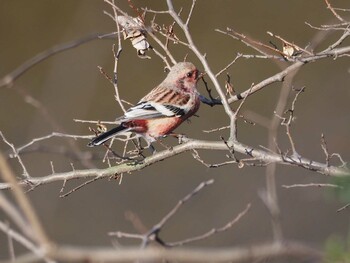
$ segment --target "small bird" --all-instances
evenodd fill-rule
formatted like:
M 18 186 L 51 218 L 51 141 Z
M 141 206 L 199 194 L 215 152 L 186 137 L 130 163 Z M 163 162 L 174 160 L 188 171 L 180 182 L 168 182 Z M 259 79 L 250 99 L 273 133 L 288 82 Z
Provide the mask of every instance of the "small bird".
M 169 134 L 183 122 L 198 111 L 200 104 L 200 95 L 196 88 L 197 82 L 200 77 L 198 69 L 191 62 L 181 62 L 174 65 L 162 83 L 152 90 L 135 105 L 126 111 L 122 117 L 116 119 L 118 126 L 110 130 L 99 135 L 89 142 L 88 146 L 92 147 L 102 144 L 113 137 L 128 132 L 132 132 L 142 137 L 150 144 L 158 138 Z

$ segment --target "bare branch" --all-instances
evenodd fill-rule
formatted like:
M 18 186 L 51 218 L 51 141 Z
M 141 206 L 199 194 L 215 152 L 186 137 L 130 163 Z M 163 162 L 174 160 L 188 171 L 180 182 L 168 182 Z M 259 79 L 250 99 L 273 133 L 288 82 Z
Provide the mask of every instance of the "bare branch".
M 215 77 L 221 76 L 220 75 L 234 64 L 237 60 L 243 56 L 242 54 L 238 53 L 236 56 L 230 63 L 217 73 L 215 75 Z
M 350 9 L 343 8 L 339 8 L 333 7 L 334 10 L 337 10 L 346 12 L 350 12 Z
M 282 187 L 287 189 L 294 188 L 300 188 L 313 187 L 317 187 L 321 188 L 325 187 L 334 188 L 342 188 L 341 186 L 333 184 L 316 183 L 309 183 L 307 184 L 300 184 L 286 185 L 282 185 Z
M 178 201 L 177 205 L 166 215 L 155 225 L 153 226 L 151 230 L 146 233 L 141 235 L 139 234 L 133 234 L 121 232 L 120 231 L 116 232 L 110 232 L 109 235 L 112 236 L 116 236 L 119 238 L 126 238 L 141 239 L 142 243 L 141 248 L 145 248 L 148 244 L 149 242 L 154 240 L 163 245 L 167 245 L 159 238 L 159 233 L 163 227 L 168 221 L 169 219 L 175 215 L 182 205 L 183 205 L 193 197 L 200 191 L 205 187 L 212 184 L 214 181 L 212 178 L 211 180 L 205 181 L 199 184 L 196 188 L 183 198 L 182 199 Z
M 212 141 L 188 140 L 188 141 L 174 147 L 157 153 L 151 156 L 147 157 L 142 161 L 132 161 L 127 163 L 123 163 L 109 168 L 102 169 L 77 170 L 69 172 L 58 173 L 41 177 L 32 177 L 29 181 L 33 184 L 38 184 L 42 185 L 54 182 L 82 178 L 95 177 L 97 176 L 108 177 L 112 175 L 137 171 L 145 168 L 155 163 L 187 151 L 195 149 L 220 150 L 227 151 L 227 146 L 221 141 Z M 238 142 L 234 142 L 233 145 L 235 151 L 255 158 L 266 163 L 277 163 L 287 165 L 292 165 L 300 167 L 320 173 L 332 176 L 346 176 L 350 174 L 350 171 L 345 167 L 336 167 L 332 166 L 328 167 L 324 164 L 301 157 L 297 159 L 291 156 L 285 156 L 267 151 L 254 148 Z M 11 185 L 6 183 L 0 183 L 0 189 L 6 189 L 11 187 Z M 18 183 L 25 185 L 29 182 L 24 180 Z
M 331 5 L 328 0 L 325 0 L 325 2 L 327 6 L 327 7 L 339 21 L 344 22 L 346 21 L 335 11 L 335 10 Z
M 104 0 L 104 2 L 105 2 L 111 6 L 111 7 L 115 9 L 120 13 L 125 16 L 127 16 L 129 15 L 125 12 L 112 2 L 108 0 Z
M 270 77 L 265 79 L 259 83 L 254 85 L 249 93 L 249 89 L 239 94 L 237 94 L 228 99 L 228 103 L 232 103 L 242 99 L 249 94 L 252 95 L 271 84 L 277 82 L 282 82 L 287 75 L 309 62 L 314 61 L 325 58 L 332 57 L 339 57 L 340 55 L 345 54 L 350 52 L 350 46 L 341 48 L 337 48 L 330 50 L 326 50 L 313 56 L 309 56 L 304 58 L 300 58 L 295 62 L 291 65 L 280 72 Z
M 205 162 L 200 156 L 198 152 L 194 149 L 191 151 L 193 152 L 192 155 L 194 159 L 198 161 L 205 166 L 209 168 L 215 168 L 231 164 L 235 164 L 239 161 L 235 160 L 232 160 L 220 163 L 210 164 Z
M 294 116 L 295 106 L 297 100 L 300 94 L 305 91 L 305 87 L 302 87 L 302 88 L 298 90 L 292 103 L 291 108 L 286 111 L 286 113 L 289 113 L 288 119 L 280 116 L 276 113 L 275 113 L 278 118 L 282 120 L 281 125 L 285 126 L 286 130 L 286 133 L 290 143 L 292 150 L 292 155 L 297 158 L 300 156 L 296 150 L 296 146 L 295 145 L 294 140 L 291 134 L 291 129 L 292 121 L 294 120 Z
M 308 258 L 312 260 L 320 261 L 322 257 L 322 253 L 299 243 L 286 243 L 280 244 L 273 243 L 271 244 L 265 244 L 242 248 L 211 249 L 205 248 L 192 248 L 191 250 L 178 248 L 168 249 L 152 247 L 141 250 L 139 248 L 119 249 L 117 254 L 115 249 L 93 249 L 89 248 L 85 249 L 81 248 L 65 246 L 59 246 L 51 251 L 49 256 L 57 260 L 68 262 L 86 261 L 91 262 L 132 262 L 136 260 L 151 261 L 163 260 L 170 261 L 195 262 L 229 262 L 233 263 L 244 262 L 251 262 L 262 261 L 266 259 L 270 260 L 284 258 L 293 258 L 301 260 Z M 29 263 L 36 259 L 32 258 L 21 263 Z
M 350 30 L 349 25 L 346 30 L 345 30 L 343 34 L 340 38 L 327 48 L 323 51 L 319 53 L 321 54 L 325 54 L 329 53 L 334 50 L 334 49 L 342 44 L 344 40 L 350 36 Z M 334 56 L 334 58 L 336 58 L 341 55 L 336 53 Z M 344 52 L 346 53 L 350 52 L 348 51 L 349 52 Z
M 240 213 L 232 220 L 222 227 L 220 228 L 214 228 L 207 232 L 199 236 L 194 237 L 186 239 L 182 241 L 179 241 L 170 243 L 166 243 L 166 246 L 174 247 L 177 246 L 181 246 L 185 244 L 193 242 L 202 240 L 207 238 L 215 234 L 226 231 L 232 227 L 245 215 L 246 215 L 249 210 L 251 206 L 250 202 L 245 209 Z
M 189 31 L 188 27 L 181 19 L 175 11 L 171 0 L 167 0 L 167 2 L 169 13 L 180 27 L 183 31 L 189 44 L 190 48 L 200 61 L 202 64 L 206 73 L 214 85 L 221 99 L 221 101 L 226 113 L 229 116 L 231 124 L 233 121 L 233 117 L 232 119 L 233 114 L 234 114 L 229 105 L 225 95 L 221 88 L 219 83 L 217 79 L 211 69 L 205 57 L 198 49 L 195 44 Z
M 349 203 L 344 206 L 338 209 L 337 212 L 341 212 L 349 208 L 350 207 L 350 203 Z
M 102 121 L 96 120 L 98 121 L 89 120 L 73 119 L 75 122 L 86 123 L 92 123 L 97 124 L 101 123 L 102 124 L 111 124 L 115 125 L 117 123 L 114 121 Z
M 9 229 L 9 225 L 7 222 L 7 228 L 3 231 L 5 232 L 7 236 L 8 244 L 9 256 L 11 261 L 15 261 L 15 253 L 14 248 L 13 239 L 11 235 L 9 233 L 10 227 Z
M 206 133 L 210 133 L 223 130 L 228 129 L 231 127 L 229 126 L 223 126 L 225 127 L 216 128 L 208 130 L 205 130 L 202 132 Z
M 28 223 L 27 221 L 14 205 L 9 201 L 8 200 L 2 192 L 0 192 L 0 207 L 3 211 L 17 226 L 22 232 L 24 234 L 28 237 L 33 239 L 34 234 L 31 229 L 28 228 Z
M 118 66 L 119 58 L 121 54 L 122 50 L 121 39 L 120 32 L 121 32 L 119 23 L 118 22 L 118 16 L 116 8 L 113 5 L 113 8 L 114 16 L 118 34 L 118 49 L 116 53 L 115 50 L 115 45 L 113 44 L 112 50 L 114 57 L 115 62 L 114 65 L 113 83 L 115 91 L 115 97 L 123 112 L 126 112 L 125 108 L 120 98 L 118 86 Z M 114 0 L 113 0 L 113 4 L 114 4 Z
M 12 157 L 15 158 L 17 158 L 23 170 L 23 172 L 22 174 L 24 178 L 29 179 L 30 177 L 30 176 L 21 158 L 18 153 L 19 153 L 19 150 L 15 148 L 13 144 L 7 141 L 2 132 L 0 130 L 0 136 L 5 143 L 12 149 L 13 153 Z
M 167 221 L 178 211 L 180 207 L 184 204 L 199 192 L 205 187 L 214 183 L 214 181 L 215 180 L 211 179 L 210 180 L 200 183 L 195 189 L 178 202 L 176 206 L 154 227 L 159 229 L 163 226 L 164 226 Z
M 52 129 L 62 133 L 64 133 L 64 130 L 53 117 L 49 112 L 47 108 L 40 101 L 36 99 L 31 95 L 30 95 L 28 91 L 17 86 L 14 86 L 14 90 L 18 92 L 23 98 L 24 101 L 32 106 L 37 109 L 39 113 L 43 116 L 44 120 L 45 120 L 51 125 Z M 83 165 L 87 168 L 93 168 L 94 166 L 89 160 L 87 157 L 86 159 L 84 155 L 81 151 L 75 141 L 69 139 L 68 144 L 70 146 L 71 150 L 70 152 L 72 156 L 77 159 L 80 159 Z M 68 152 L 68 149 L 64 151 Z
M 162 43 L 160 39 L 156 36 L 149 30 L 148 31 L 148 35 L 152 37 L 160 47 L 164 50 L 166 54 L 169 58 L 173 64 L 173 65 L 176 64 L 176 61 L 172 54 L 170 52 L 168 48 Z M 170 66 L 166 59 L 164 61 L 164 57 L 163 55 L 159 55 L 170 69 Z M 153 49 L 156 54 L 160 54 L 160 53 L 153 48 Z
M 6 160 L 0 151 L 0 174 L 5 182 L 12 188 L 14 197 L 15 197 L 19 206 L 23 212 L 32 228 L 33 232 L 35 236 L 35 240 L 42 248 L 46 248 L 50 243 L 50 242 L 30 202 L 26 195 L 24 193 L 22 188 L 18 182 L 17 182 L 15 174 L 9 166 Z
M 66 197 L 72 193 L 80 189 L 85 186 L 98 180 L 99 179 L 103 178 L 98 176 L 81 184 L 64 194 L 61 194 L 59 197 L 61 198 Z M 64 184 L 65 186 L 66 181 L 65 179 Z M 63 189 L 62 187 L 61 191 Z
M 74 48 L 93 40 L 99 39 L 100 33 L 94 33 L 96 34 L 91 34 L 72 41 L 67 43 L 59 44 L 51 48 L 39 53 L 33 57 L 26 61 L 17 68 L 10 73 L 3 77 L 0 81 L 0 88 L 11 84 L 28 70 L 37 64 L 50 57 L 54 55 L 72 48 Z
M 4 232 L 10 237 L 22 245 L 34 254 L 48 263 L 53 263 L 56 262 L 45 257 L 45 252 L 25 237 L 19 233 L 12 229 L 10 229 L 8 225 L 1 221 L 0 222 L 0 230 Z
M 187 27 L 192 16 L 193 11 L 196 3 L 196 0 L 192 0 L 192 3 L 189 14 L 188 13 L 188 17 L 185 23 L 185 24 Z
M 309 55 L 314 55 L 313 53 L 305 49 L 304 49 L 297 45 L 288 41 L 283 38 L 268 31 L 267 34 L 269 34 L 271 36 L 275 37 L 275 38 L 280 40 L 281 41 L 286 45 L 293 47 L 296 51 L 302 51 Z M 284 52 L 283 51 L 284 55 L 288 55 Z
M 30 142 L 22 146 L 17 148 L 17 152 L 20 153 L 21 151 L 37 142 L 55 137 L 70 138 L 77 140 L 78 139 L 89 139 L 93 138 L 93 135 L 75 135 L 67 134 L 56 132 L 52 132 L 51 134 L 41 137 L 32 139 Z
M 243 99 L 234 113 L 232 117 L 232 119 L 230 125 L 230 138 L 234 139 L 233 140 L 233 141 L 237 141 L 237 119 L 239 115 L 238 115 L 240 111 L 248 96 L 249 96 L 253 86 L 255 85 L 253 84 L 252 84 L 250 89 L 246 97 L 243 98 Z

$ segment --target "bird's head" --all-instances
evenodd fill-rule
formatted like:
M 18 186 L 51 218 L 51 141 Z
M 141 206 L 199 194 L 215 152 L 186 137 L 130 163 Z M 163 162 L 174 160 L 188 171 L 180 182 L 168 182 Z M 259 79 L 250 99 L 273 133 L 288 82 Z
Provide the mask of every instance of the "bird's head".
M 180 88 L 188 90 L 189 89 L 194 89 L 196 88 L 196 84 L 200 75 L 198 70 L 192 63 L 188 62 L 181 62 L 176 64 L 171 68 L 171 69 L 166 79 L 167 83 L 175 83 L 181 86 Z

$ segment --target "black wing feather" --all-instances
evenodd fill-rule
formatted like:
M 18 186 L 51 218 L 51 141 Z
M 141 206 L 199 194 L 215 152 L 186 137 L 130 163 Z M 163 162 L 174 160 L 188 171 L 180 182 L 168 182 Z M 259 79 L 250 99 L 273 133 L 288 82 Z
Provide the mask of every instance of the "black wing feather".
M 171 111 L 177 116 L 182 116 L 186 114 L 186 111 L 185 113 L 184 109 L 177 107 L 173 105 L 164 105 L 164 107 L 165 107 Z

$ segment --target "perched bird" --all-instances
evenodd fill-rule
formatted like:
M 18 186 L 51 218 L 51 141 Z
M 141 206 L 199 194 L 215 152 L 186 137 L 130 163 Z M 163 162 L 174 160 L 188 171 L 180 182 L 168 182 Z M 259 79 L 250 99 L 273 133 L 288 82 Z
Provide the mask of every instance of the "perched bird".
M 200 105 L 200 98 L 196 86 L 199 76 L 199 72 L 195 66 L 189 62 L 180 62 L 173 66 L 167 76 L 162 83 L 152 90 L 134 106 L 127 110 L 123 116 L 116 119 L 118 126 L 106 132 L 99 135 L 88 143 L 89 147 L 100 145 L 115 136 L 128 132 L 132 132 L 143 137 L 149 144 L 158 138 L 169 134 L 184 121 L 196 113 Z

